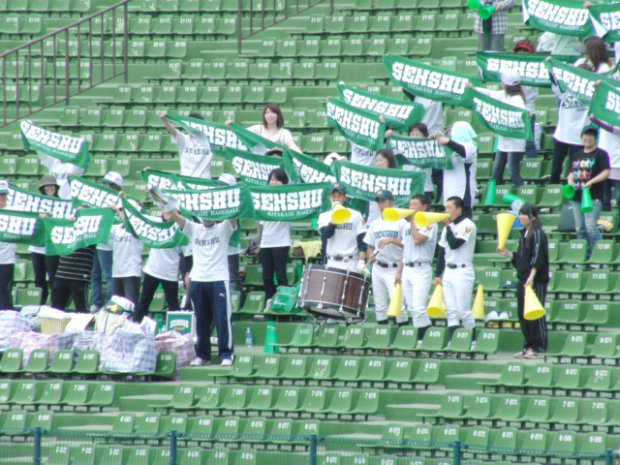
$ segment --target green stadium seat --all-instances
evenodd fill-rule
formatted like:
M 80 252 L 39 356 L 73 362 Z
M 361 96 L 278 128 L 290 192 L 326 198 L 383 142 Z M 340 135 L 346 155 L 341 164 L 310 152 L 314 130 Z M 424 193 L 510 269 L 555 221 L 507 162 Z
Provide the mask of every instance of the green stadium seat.
M 568 264 L 573 264 L 582 263 L 586 261 L 587 251 L 587 241 L 583 240 L 573 240 L 566 243 L 561 243 L 559 250 L 558 262 Z
M 261 291 L 250 291 L 247 295 L 244 303 L 239 312 L 240 313 L 255 314 L 264 312 L 265 306 L 265 292 Z M 246 281 L 247 279 L 247 273 L 246 275 Z
M 590 432 L 580 435 L 578 441 L 577 450 L 579 450 L 581 454 L 587 454 L 591 456 L 601 456 L 605 451 L 607 443 L 607 436 L 605 433 L 595 432 Z
M 320 327 L 317 331 L 313 341 L 313 346 L 320 348 L 330 348 L 337 347 L 339 342 L 340 335 L 342 332 L 343 327 L 340 325 L 328 324 Z
M 24 372 L 34 374 L 38 374 L 46 372 L 48 365 L 49 361 L 50 353 L 49 349 L 35 349 L 31 354 L 29 359 L 24 368 Z
M 350 325 L 346 330 L 342 341 L 341 346 L 347 349 L 353 350 L 358 349 L 363 349 L 366 345 L 366 340 L 365 331 L 366 325 Z
M 361 363 L 361 369 L 359 379 L 365 381 L 382 384 L 386 380 L 387 362 L 384 357 L 365 357 Z
M 170 400 L 167 404 L 159 405 L 154 405 L 155 408 L 167 410 L 171 409 L 178 410 L 192 410 L 196 407 L 197 408 L 203 398 L 201 397 L 196 404 L 197 391 L 195 386 L 183 384 L 177 386 Z M 212 388 L 208 387 L 207 391 Z
M 354 407 L 350 412 L 353 416 L 361 416 L 366 417 L 370 415 L 376 414 L 379 408 L 379 392 L 376 390 L 367 389 L 365 390 L 357 392 L 357 400 Z
M 20 435 L 25 432 L 26 427 L 27 423 L 27 410 L 12 410 L 6 414 L 4 421 L 0 427 L 0 433 L 4 435 L 8 435 L 13 436 Z
M 416 351 L 423 352 L 432 352 L 443 351 L 446 346 L 448 342 L 448 333 L 447 328 L 443 327 L 432 327 L 427 330 L 425 334 L 421 344 L 416 349 Z
M 414 373 L 416 367 L 411 359 L 405 358 L 396 358 L 391 360 L 388 369 L 386 376 L 386 381 L 390 384 L 394 384 L 398 387 L 402 387 L 404 385 L 411 385 L 414 381 Z
M 551 417 L 551 413 L 552 401 L 551 397 L 543 396 L 532 396 L 528 398 L 527 405 L 523 414 L 522 421 L 535 424 L 549 421 Z
M 579 415 L 579 401 L 575 399 L 556 399 L 554 403 L 554 407 L 550 422 L 561 424 L 574 424 L 578 421 Z M 552 446 L 552 450 L 559 450 L 554 448 Z
M 560 208 L 563 202 L 563 199 L 561 191 L 562 187 L 561 185 L 553 185 L 549 184 L 544 186 L 539 202 L 538 206 L 542 208 Z
M 582 388 L 582 378 L 585 382 L 585 377 L 586 373 L 579 367 L 562 366 L 557 368 L 556 374 L 554 377 L 554 385 L 553 383 L 554 392 L 559 393 L 563 392 L 567 395 L 570 395 L 575 392 L 581 392 Z
M 365 347 L 369 349 L 385 350 L 389 348 L 394 335 L 392 328 L 386 325 L 378 325 L 370 329 Z
M 315 357 L 310 365 L 308 373 L 308 379 L 313 379 L 319 381 L 324 381 L 334 379 L 335 363 L 333 357 L 329 356 L 320 355 Z
M 465 410 L 465 400 L 463 394 L 451 393 L 444 396 L 438 410 L 435 412 L 426 414 L 424 413 L 418 415 L 424 419 L 439 419 L 437 418 L 455 419 L 463 417 Z
M 71 465 L 71 456 L 72 448 L 70 443 L 59 443 L 54 445 L 50 452 L 48 456 L 48 465 Z
M 549 350 L 545 355 L 545 359 L 549 358 L 550 360 L 567 358 L 572 359 L 578 357 L 583 357 L 586 355 L 586 351 L 588 340 L 588 333 L 582 332 L 583 333 L 572 332 L 567 335 L 560 350 Z
M 73 368 L 74 356 L 74 351 L 71 349 L 60 349 L 56 354 L 50 365 L 49 369 L 47 370 L 50 374 L 63 376 L 64 375 L 68 375 L 72 372 Z
M 72 457 L 73 463 L 77 463 L 87 465 L 94 465 L 95 463 L 96 452 L 94 444 L 83 444 L 76 446 L 72 453 Z
M 448 352 L 457 353 L 464 353 L 469 354 L 471 353 L 473 338 L 473 330 L 470 328 L 458 328 L 453 334 L 445 350 Z
M 549 287 L 549 291 L 555 293 L 577 293 L 583 290 L 583 278 L 581 270 L 577 269 L 572 269 L 570 270 L 557 270 L 553 272 Z
M 618 247 L 615 246 L 615 242 L 612 240 L 603 239 L 596 242 L 593 248 L 589 263 L 594 264 L 608 265 L 613 264 L 617 261 L 618 255 Z
M 532 393 L 539 392 L 552 392 L 550 390 L 554 382 L 554 375 L 553 366 L 549 364 L 540 364 L 532 368 L 529 377 L 529 381 L 527 384 L 527 390 Z
M 309 357 L 298 355 L 300 356 L 294 355 L 296 356 L 285 357 L 281 362 L 281 369 L 280 378 L 293 380 L 298 379 L 305 379 L 307 376 Z M 338 378 L 337 374 L 335 378 Z
M 418 337 L 417 328 L 410 326 L 401 326 L 398 330 L 390 347 L 390 349 L 394 350 L 407 351 L 414 350 L 417 345 Z
M 486 356 L 494 354 L 498 352 L 499 348 L 499 336 L 500 332 L 496 330 L 482 329 L 477 331 L 476 344 L 474 351 L 477 354 L 482 354 Z
M 23 351 L 20 349 L 9 349 L 4 351 L 0 360 L 0 373 L 9 374 L 14 374 L 22 372 L 23 358 Z
M 31 405 L 36 400 L 40 390 L 38 383 L 32 380 L 24 380 L 22 381 L 16 381 L 10 399 L 6 402 L 9 404 L 26 407 Z
M 617 307 L 617 303 L 600 301 L 598 302 L 592 302 L 582 303 L 586 309 L 583 323 L 596 326 L 603 326 L 608 323 L 612 311 L 612 307 Z
M 344 415 L 348 415 L 353 409 L 353 403 L 355 395 L 354 390 L 347 388 L 336 388 L 333 393 L 329 405 L 326 410 L 329 415 L 334 414 L 340 416 Z
M 80 353 L 72 370 L 72 373 L 82 375 L 93 375 L 97 373 L 99 369 L 100 355 L 99 351 L 94 349 L 88 349 L 90 350 L 85 350 Z
M 534 429 L 521 432 L 521 435 L 519 447 L 522 449 L 527 451 L 523 456 L 524 458 L 533 455 L 545 455 L 548 448 L 548 431 L 540 429 Z
M 503 367 L 498 380 L 485 382 L 481 383 L 482 386 L 499 387 L 519 387 L 524 386 L 526 381 L 525 372 L 525 367 L 523 363 L 516 363 L 512 362 L 507 364 Z
M 520 420 L 525 410 L 525 397 L 514 395 L 502 395 L 499 399 L 496 411 L 493 416 L 494 420 L 499 423 L 505 423 L 516 422 Z
M 555 324 L 559 323 L 568 324 L 577 324 L 583 319 L 585 311 L 585 307 L 582 306 L 578 300 L 554 300 L 551 304 L 551 313 L 549 321 Z
M 61 403 L 63 395 L 63 381 L 53 380 L 44 381 L 43 384 L 40 396 L 31 403 L 38 406 L 47 406 L 48 409 L 55 405 L 59 405 Z
M 501 455 L 514 453 L 517 448 L 518 440 L 518 430 L 514 428 L 502 428 L 502 429 L 491 430 L 491 447 L 496 450 L 501 451 Z

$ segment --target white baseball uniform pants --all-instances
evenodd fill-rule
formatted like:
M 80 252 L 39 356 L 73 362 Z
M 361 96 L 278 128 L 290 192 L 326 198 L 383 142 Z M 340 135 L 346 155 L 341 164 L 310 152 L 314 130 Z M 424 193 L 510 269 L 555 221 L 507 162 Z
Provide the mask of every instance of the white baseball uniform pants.
M 382 322 L 388 320 L 387 310 L 390 302 L 394 294 L 395 284 L 395 280 L 397 268 L 384 268 L 375 263 L 372 269 L 372 287 L 374 299 L 376 316 L 377 322 Z M 396 318 L 397 323 L 407 322 L 408 318 L 407 311 L 403 309 L 400 317 Z M 401 309 L 404 308 L 401 301 Z
M 431 326 L 431 320 L 426 311 L 433 273 L 431 264 L 423 264 L 425 265 L 412 267 L 408 266 L 403 266 L 402 281 L 403 295 L 409 311 L 412 316 L 413 324 L 416 328 Z
M 347 261 L 341 260 L 340 261 L 336 260 L 328 259 L 326 266 L 332 268 L 353 272 L 357 272 L 358 260 L 356 257 Z
M 443 276 L 443 283 L 444 301 L 446 306 L 447 326 L 456 326 L 461 325 L 466 328 L 475 328 L 475 321 L 471 312 L 471 305 L 472 295 L 475 278 L 475 273 L 472 265 L 468 264 L 466 267 L 453 269 L 446 266 Z

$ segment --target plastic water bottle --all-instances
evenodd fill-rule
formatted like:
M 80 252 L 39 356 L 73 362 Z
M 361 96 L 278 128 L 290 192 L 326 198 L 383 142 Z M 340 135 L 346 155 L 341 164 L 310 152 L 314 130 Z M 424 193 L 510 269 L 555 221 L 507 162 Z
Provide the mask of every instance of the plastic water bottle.
M 246 346 L 250 347 L 254 345 L 253 335 L 252 330 L 250 326 L 249 325 L 246 329 L 245 342 Z

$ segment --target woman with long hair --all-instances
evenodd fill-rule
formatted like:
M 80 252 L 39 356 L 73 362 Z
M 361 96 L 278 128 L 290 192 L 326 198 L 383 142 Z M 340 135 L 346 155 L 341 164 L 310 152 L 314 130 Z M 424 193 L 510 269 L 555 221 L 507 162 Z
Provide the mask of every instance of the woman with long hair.
M 545 317 L 534 320 L 525 320 L 525 288 L 530 286 L 544 307 L 549 277 L 549 265 L 548 242 L 536 206 L 524 203 L 519 212 L 518 218 L 523 226 L 517 250 L 513 253 L 505 248 L 498 250 L 499 254 L 509 258 L 516 269 L 519 282 L 517 289 L 517 299 L 520 325 L 524 338 L 524 345 L 523 350 L 514 355 L 517 357 L 536 359 L 542 353 L 546 352 L 548 344 L 547 325 Z
M 276 286 L 274 280 L 274 273 L 279 286 L 288 286 L 286 270 L 288 256 L 291 243 L 291 223 L 286 221 L 260 221 L 259 226 L 259 238 L 260 250 L 259 254 L 263 271 L 263 280 L 265 295 L 267 302 L 267 308 L 270 308 L 270 300 L 276 292 Z M 276 168 L 269 174 L 268 178 L 270 186 L 279 186 L 288 184 L 288 177 L 285 171 L 280 168 Z
M 590 64 L 592 67 L 594 72 L 600 74 L 609 72 L 611 69 L 611 61 L 608 50 L 607 45 L 601 37 L 590 37 L 585 42 L 585 55 L 575 64 L 580 64 L 581 61 Z
M 513 184 L 518 187 L 525 183 L 520 173 L 520 164 L 524 154 L 526 146 L 526 140 L 498 135 L 498 149 L 495 158 L 492 175 L 498 184 L 503 184 L 503 173 L 507 163 L 508 168 Z M 526 109 L 526 100 L 524 92 L 520 82 L 520 76 L 515 70 L 509 69 L 501 73 L 502 91 L 493 91 L 482 88 L 476 88 L 476 90 L 509 105 L 523 109 Z

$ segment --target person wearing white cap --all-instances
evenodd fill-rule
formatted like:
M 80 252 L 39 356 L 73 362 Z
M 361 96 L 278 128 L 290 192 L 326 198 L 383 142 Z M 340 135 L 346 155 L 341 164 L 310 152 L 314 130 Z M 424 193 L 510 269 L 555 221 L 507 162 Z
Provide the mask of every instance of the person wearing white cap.
M 0 310 L 13 309 L 12 290 L 14 275 L 14 271 L 17 255 L 17 243 L 0 242 Z M 7 180 L 0 180 L 0 209 L 7 209 L 7 197 L 9 193 L 9 185 Z
M 512 181 L 516 187 L 521 186 L 524 182 L 520 172 L 520 164 L 524 154 L 526 145 L 526 139 L 509 138 L 498 134 L 498 151 L 496 154 L 492 175 L 498 184 L 503 184 L 503 173 L 507 162 L 509 171 Z M 504 90 L 499 91 L 494 91 L 482 88 L 476 88 L 476 90 L 506 104 L 523 109 L 527 109 L 525 95 L 520 82 L 520 77 L 517 71 L 513 69 L 507 69 L 501 73 L 501 82 Z
M 167 118 L 167 112 L 161 112 L 160 117 L 164 125 L 172 137 L 172 141 L 176 144 L 179 152 L 180 160 L 180 174 L 183 176 L 189 176 L 207 179 L 211 179 L 211 165 L 213 157 L 213 153 L 207 136 L 197 131 L 192 131 L 187 134 L 183 133 L 173 126 Z M 198 113 L 189 113 L 189 117 L 200 120 L 205 119 Z
M 107 244 L 98 244 L 96 247 L 96 256 L 93 262 L 92 279 L 91 285 L 92 291 L 92 301 L 91 310 L 95 311 L 101 308 L 104 304 L 109 301 L 113 294 L 113 241 L 111 237 Z M 124 182 L 123 176 L 119 173 L 114 171 L 109 171 L 100 182 L 109 188 L 121 193 Z M 105 302 L 103 300 L 103 290 L 102 275 L 105 275 L 106 283 L 106 289 Z

